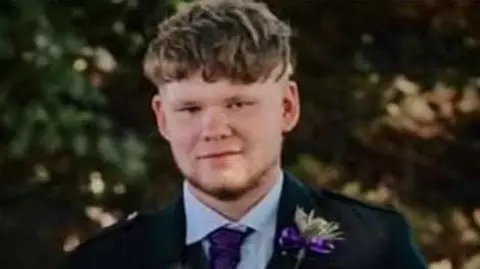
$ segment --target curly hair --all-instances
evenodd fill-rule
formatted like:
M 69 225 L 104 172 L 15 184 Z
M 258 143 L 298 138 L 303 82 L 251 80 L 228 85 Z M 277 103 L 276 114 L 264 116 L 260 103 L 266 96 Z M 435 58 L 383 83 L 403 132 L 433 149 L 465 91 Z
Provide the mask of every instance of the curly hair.
M 149 44 L 144 61 L 144 71 L 147 78 L 158 87 L 170 82 L 184 79 L 194 74 L 200 73 L 205 81 L 213 82 L 219 79 L 225 78 L 237 83 L 250 83 L 270 78 L 274 70 L 280 69 L 280 73 L 277 79 L 287 73 L 291 72 L 292 64 L 290 41 L 292 34 L 291 27 L 275 16 L 265 4 L 249 0 L 200 0 L 190 4 L 159 24 L 157 34 Z

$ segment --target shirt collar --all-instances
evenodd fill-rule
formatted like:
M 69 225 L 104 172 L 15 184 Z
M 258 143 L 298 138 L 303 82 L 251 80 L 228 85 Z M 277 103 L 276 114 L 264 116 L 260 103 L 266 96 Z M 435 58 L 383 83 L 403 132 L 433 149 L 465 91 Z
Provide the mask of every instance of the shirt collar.
M 187 180 L 184 180 L 183 189 L 187 231 L 186 236 L 186 244 L 189 245 L 201 240 L 214 230 L 227 225 L 238 227 L 248 227 L 252 228 L 256 231 L 261 231 L 266 227 L 271 228 L 270 225 L 275 225 L 276 221 L 276 214 L 283 184 L 283 173 L 279 173 L 280 177 L 275 184 L 264 198 L 241 219 L 234 224 L 213 210 L 199 201 L 192 193 Z

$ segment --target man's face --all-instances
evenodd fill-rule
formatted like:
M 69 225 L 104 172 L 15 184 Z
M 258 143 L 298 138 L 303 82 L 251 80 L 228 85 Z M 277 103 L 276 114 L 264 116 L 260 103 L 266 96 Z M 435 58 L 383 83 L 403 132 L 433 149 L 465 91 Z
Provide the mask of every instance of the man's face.
M 262 175 L 279 166 L 283 133 L 288 132 L 294 128 L 298 120 L 299 112 L 299 105 L 297 88 L 295 83 L 286 79 L 276 81 L 272 79 L 262 83 L 246 84 L 232 84 L 228 79 L 212 83 L 205 82 L 199 74 L 184 80 L 170 83 L 161 89 L 161 93 L 153 98 L 152 106 L 156 116 L 159 131 L 169 142 L 177 165 L 192 185 L 202 192 L 220 199 L 234 199 L 244 194 L 262 183 Z

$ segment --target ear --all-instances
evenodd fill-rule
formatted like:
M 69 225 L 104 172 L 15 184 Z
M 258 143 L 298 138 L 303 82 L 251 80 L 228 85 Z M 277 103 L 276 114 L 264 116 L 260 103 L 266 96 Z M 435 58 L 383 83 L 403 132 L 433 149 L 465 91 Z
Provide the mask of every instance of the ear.
M 152 109 L 156 118 L 157 128 L 160 134 L 167 140 L 169 140 L 168 130 L 167 126 L 167 122 L 165 112 L 164 104 L 162 98 L 159 94 L 156 94 L 152 99 Z
M 293 81 L 289 81 L 285 90 L 283 104 L 283 114 L 282 118 L 283 124 L 282 128 L 285 133 L 292 131 L 298 123 L 300 115 L 300 103 L 297 83 Z

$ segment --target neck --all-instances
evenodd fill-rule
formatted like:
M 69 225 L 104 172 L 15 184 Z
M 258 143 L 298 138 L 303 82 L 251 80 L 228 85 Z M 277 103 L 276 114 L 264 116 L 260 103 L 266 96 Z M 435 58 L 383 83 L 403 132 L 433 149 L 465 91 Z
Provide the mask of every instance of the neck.
M 237 199 L 232 201 L 226 201 L 220 200 L 193 187 L 192 192 L 197 198 L 200 201 L 228 219 L 232 221 L 238 221 L 244 216 L 257 204 L 265 197 L 277 181 L 281 172 L 280 167 L 273 167 L 263 174 L 261 179 L 259 179 L 260 184 Z

